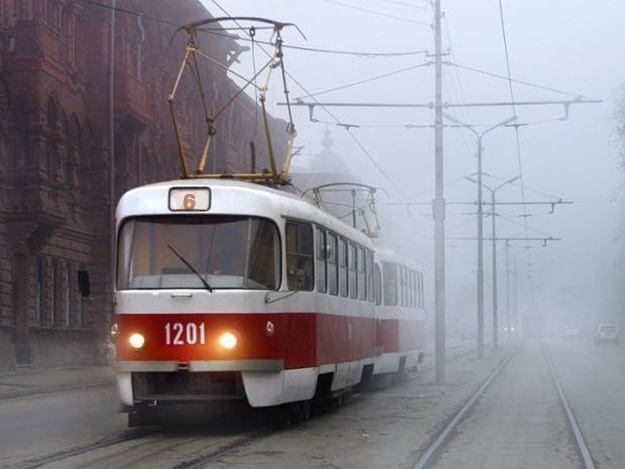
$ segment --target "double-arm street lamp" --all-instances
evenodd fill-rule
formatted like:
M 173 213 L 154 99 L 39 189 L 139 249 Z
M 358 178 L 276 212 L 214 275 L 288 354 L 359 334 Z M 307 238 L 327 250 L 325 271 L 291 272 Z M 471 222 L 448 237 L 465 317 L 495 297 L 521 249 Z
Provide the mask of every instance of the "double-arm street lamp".
M 493 333 L 493 348 L 498 349 L 498 311 L 497 276 L 497 265 L 496 242 L 496 211 L 495 213 L 496 202 L 495 195 L 497 191 L 506 185 L 517 180 L 522 176 L 518 175 L 504 182 L 493 188 L 474 179 L 470 177 L 464 177 L 468 180 L 477 184 L 481 184 L 485 188 L 490 191 L 491 195 L 492 241 L 492 298 L 493 304 L 492 309 L 493 325 L 492 323 Z
M 483 296 L 484 292 L 483 281 L 483 229 L 482 225 L 483 215 L 482 188 L 482 140 L 485 135 L 495 129 L 516 120 L 516 116 L 511 117 L 490 127 L 481 133 L 477 132 L 473 127 L 465 123 L 446 113 L 442 115 L 449 120 L 469 130 L 476 136 L 477 142 L 477 160 L 478 165 L 477 172 L 477 185 L 478 189 L 477 198 L 478 211 L 477 226 L 478 251 L 477 256 L 478 269 L 477 276 L 477 333 L 478 338 L 477 351 L 479 360 L 484 357 L 484 301 Z

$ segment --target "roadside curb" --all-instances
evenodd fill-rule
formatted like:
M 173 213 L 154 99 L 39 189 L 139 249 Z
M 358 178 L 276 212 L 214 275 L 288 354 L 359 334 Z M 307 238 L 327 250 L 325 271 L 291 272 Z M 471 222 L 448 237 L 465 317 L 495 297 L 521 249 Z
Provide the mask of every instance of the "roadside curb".
M 112 386 L 115 381 L 114 375 L 102 371 L 92 372 L 87 371 L 84 376 L 68 376 L 68 374 L 75 374 L 75 369 L 68 373 L 67 370 L 60 370 L 44 371 L 38 370 L 30 371 L 23 372 L 5 373 L 0 374 L 0 400 L 10 399 L 40 394 L 47 394 L 75 390 Z

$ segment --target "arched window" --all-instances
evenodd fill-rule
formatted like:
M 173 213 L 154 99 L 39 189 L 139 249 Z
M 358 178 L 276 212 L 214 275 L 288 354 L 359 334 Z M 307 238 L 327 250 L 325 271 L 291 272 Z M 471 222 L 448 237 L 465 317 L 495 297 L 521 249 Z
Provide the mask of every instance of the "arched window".
M 68 136 L 67 134 L 68 142 L 68 162 L 71 164 L 79 164 L 79 160 L 80 156 L 79 152 L 80 138 L 80 132 L 78 120 L 76 114 L 71 114 L 68 124 Z
M 0 124 L 4 134 L 4 130 L 8 114 L 9 100 L 9 93 L 7 85 L 5 81 L 0 77 Z
M 58 132 L 58 111 L 56 103 L 53 97 L 48 98 L 47 115 L 47 124 L 50 129 L 54 132 Z
M 89 122 L 85 122 L 82 127 L 82 131 L 80 133 L 80 145 L 78 159 L 77 163 L 88 164 L 91 162 L 91 155 L 93 148 L 93 133 Z

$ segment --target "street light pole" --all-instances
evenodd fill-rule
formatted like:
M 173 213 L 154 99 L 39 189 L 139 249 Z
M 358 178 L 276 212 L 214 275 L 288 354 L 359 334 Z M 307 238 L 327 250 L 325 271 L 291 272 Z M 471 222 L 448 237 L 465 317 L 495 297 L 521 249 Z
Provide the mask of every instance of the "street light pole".
M 477 227 L 477 236 L 478 240 L 477 253 L 477 304 L 478 350 L 477 349 L 478 359 L 482 359 L 484 356 L 484 293 L 483 250 L 483 214 L 482 191 L 482 139 L 483 135 L 476 132 L 471 129 L 477 136 L 477 141 L 478 151 L 477 155 L 478 163 L 478 169 L 477 174 L 478 180 L 477 184 L 478 188 L 477 199 L 478 208 Z
M 435 198 L 433 202 L 433 208 L 435 244 L 435 382 L 441 384 L 445 382 L 445 327 L 445 224 L 444 176 L 443 171 L 443 131 L 442 73 L 441 0 L 435 0 L 435 46 L 436 50 L 435 59 L 435 181 Z
M 510 277 L 509 254 L 509 250 L 510 244 L 508 240 L 506 240 L 506 326 L 508 343 L 510 343 L 512 338 L 511 333 L 512 326 L 510 316 Z
M 493 306 L 493 346 L 495 350 L 498 349 L 498 307 L 497 284 L 497 266 L 496 243 L 496 220 L 495 205 L 496 207 L 495 195 L 498 190 L 506 185 L 515 181 L 522 176 L 519 175 L 504 182 L 494 188 L 491 187 L 481 182 L 470 177 L 465 177 L 465 179 L 484 187 L 490 191 L 491 195 L 491 213 L 492 223 L 491 227 L 492 235 L 492 258 L 493 286 L 492 290 Z M 478 195 L 480 192 L 478 189 Z
M 493 300 L 493 348 L 498 350 L 498 303 L 497 280 L 497 265 L 496 242 L 496 230 L 495 195 L 497 191 L 504 186 L 518 180 L 521 176 L 519 175 L 504 182 L 492 189 L 487 186 L 491 193 L 491 201 L 492 209 L 491 213 L 492 221 L 492 254 L 493 286 L 492 290 Z
M 478 244 L 477 262 L 478 266 L 477 271 L 477 342 L 477 351 L 478 359 L 484 358 L 484 290 L 483 283 L 484 279 L 483 264 L 483 217 L 482 184 L 482 140 L 485 135 L 495 129 L 516 120 L 517 116 L 513 116 L 487 129 L 480 134 L 469 125 L 444 112 L 443 116 L 452 121 L 469 130 L 476 136 L 477 142 L 477 149 L 478 169 L 477 173 L 478 181 L 478 198 L 477 202 L 478 206 L 477 232 Z
M 498 350 L 498 313 L 497 290 L 497 266 L 496 243 L 496 235 L 495 190 L 491 190 L 491 214 L 492 250 L 491 248 L 492 256 L 492 317 L 493 339 L 493 349 Z

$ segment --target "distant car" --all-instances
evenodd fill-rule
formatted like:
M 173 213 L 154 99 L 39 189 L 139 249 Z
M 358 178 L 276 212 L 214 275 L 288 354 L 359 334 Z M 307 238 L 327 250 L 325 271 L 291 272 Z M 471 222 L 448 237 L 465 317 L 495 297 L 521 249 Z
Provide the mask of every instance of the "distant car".
M 578 326 L 572 325 L 566 327 L 564 333 L 564 338 L 567 339 L 577 339 L 581 338 L 581 330 Z
M 616 325 L 608 324 L 602 324 L 598 326 L 596 335 L 595 336 L 595 346 L 598 346 L 602 344 L 609 344 L 613 345 L 618 346 L 620 342 L 620 338 L 618 328 Z

